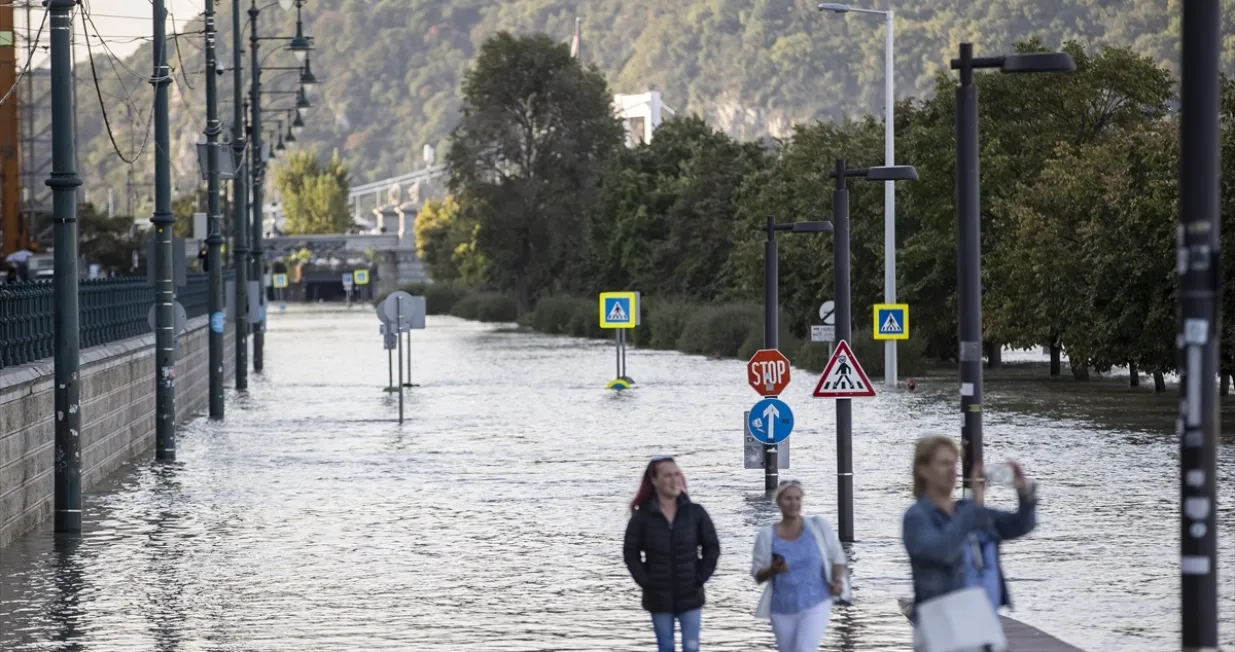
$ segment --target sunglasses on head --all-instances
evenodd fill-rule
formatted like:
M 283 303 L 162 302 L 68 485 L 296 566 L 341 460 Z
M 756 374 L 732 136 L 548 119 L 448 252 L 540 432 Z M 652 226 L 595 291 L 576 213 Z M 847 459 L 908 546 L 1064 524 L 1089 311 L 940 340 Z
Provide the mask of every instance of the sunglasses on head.
M 674 461 L 673 456 L 669 455 L 658 455 L 651 458 L 651 463 L 657 463 L 667 461 Z
M 800 481 L 791 479 L 789 480 L 783 480 L 778 484 L 778 488 L 782 488 L 790 486 L 801 486 Z

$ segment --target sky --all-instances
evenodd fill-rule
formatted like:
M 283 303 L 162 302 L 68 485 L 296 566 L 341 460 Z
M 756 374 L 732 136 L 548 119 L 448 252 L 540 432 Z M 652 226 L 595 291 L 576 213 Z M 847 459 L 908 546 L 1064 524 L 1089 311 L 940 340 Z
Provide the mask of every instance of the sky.
M 109 48 L 117 56 L 126 57 L 138 49 L 152 32 L 152 6 L 149 0 L 86 0 L 93 20 L 93 27 L 83 27 L 84 20 L 76 19 L 73 26 L 78 30 L 77 60 L 85 60 L 87 55 L 84 45 L 82 29 L 88 29 L 93 43 L 97 43 L 94 26 Z M 165 0 L 166 5 L 175 20 L 169 17 L 167 24 L 168 34 L 178 30 L 203 11 L 205 0 Z M 36 32 L 45 11 L 36 0 L 31 14 Z M 19 33 L 25 28 L 25 10 L 18 7 L 16 19 Z M 32 65 L 36 67 L 46 59 L 46 50 L 35 53 Z M 45 44 L 47 32 L 45 28 L 40 44 Z

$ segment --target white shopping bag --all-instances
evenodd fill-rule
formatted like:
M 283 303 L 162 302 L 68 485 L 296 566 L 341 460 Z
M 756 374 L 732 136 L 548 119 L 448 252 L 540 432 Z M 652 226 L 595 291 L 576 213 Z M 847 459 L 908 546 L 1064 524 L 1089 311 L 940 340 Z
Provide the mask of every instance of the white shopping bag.
M 992 652 L 1007 652 L 1008 648 L 1002 626 L 985 590 L 979 586 L 950 593 L 921 603 L 917 608 L 917 638 L 922 646 L 920 652 L 981 652 L 987 648 Z

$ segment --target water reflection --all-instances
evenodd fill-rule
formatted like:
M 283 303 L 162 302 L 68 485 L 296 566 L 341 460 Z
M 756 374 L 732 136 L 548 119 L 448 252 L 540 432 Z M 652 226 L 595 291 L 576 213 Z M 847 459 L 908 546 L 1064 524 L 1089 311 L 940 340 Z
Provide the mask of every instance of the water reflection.
M 50 628 L 55 632 L 55 640 L 61 643 L 56 649 L 68 652 L 77 652 L 84 649 L 80 641 L 81 630 L 86 614 L 82 606 L 81 594 L 84 590 L 82 561 L 78 555 L 81 544 L 81 538 L 73 535 L 61 535 L 53 538 L 54 562 L 51 569 L 55 594 L 47 609 Z
M 739 363 L 632 349 L 627 364 L 639 384 L 627 393 L 602 389 L 612 372 L 612 344 L 511 333 L 448 319 L 435 319 L 412 339 L 414 387 L 406 394 L 406 424 L 396 424 L 397 398 L 384 392 L 387 362 L 370 313 L 287 312 L 269 322 L 266 374 L 250 378 L 250 396 L 230 400 L 226 424 L 196 421 L 181 429 L 174 466 L 143 459 L 87 497 L 85 534 L 69 548 L 44 530 L 22 538 L 0 552 L 0 648 L 7 652 L 61 649 L 118 652 L 155 650 L 246 652 L 389 650 L 424 652 L 630 651 L 651 649 L 652 632 L 619 554 L 629 501 L 649 456 L 674 452 L 688 477 L 692 496 L 707 508 L 721 536 L 722 556 L 709 588 L 702 643 L 711 652 L 756 652 L 773 650 L 771 629 L 752 615 L 760 592 L 748 573 L 755 530 L 779 516 L 762 491 L 762 474 L 742 469 L 740 411 L 754 401 Z M 987 395 L 988 458 L 1015 457 L 1042 481 L 1044 492 L 1039 531 L 1003 551 L 1018 617 L 1093 652 L 1159 652 L 1177 646 L 1178 571 L 1160 560 L 1178 557 L 1177 454 L 1170 404 L 1158 413 L 1136 401 L 1139 425 L 1129 428 L 1085 413 L 1085 399 L 1003 386 Z M 855 543 L 849 546 L 855 605 L 834 612 L 824 651 L 901 652 L 909 647 L 909 629 L 896 601 L 911 591 L 900 537 L 900 515 L 911 499 L 907 480 L 912 441 L 925 433 L 957 432 L 955 386 L 931 380 L 914 393 L 894 392 L 854 404 Z M 834 412 L 829 403 L 808 398 L 814 383 L 799 379 L 783 396 L 798 413 L 790 472 L 809 488 L 806 509 L 835 522 Z M 1235 554 L 1231 484 L 1224 479 L 1219 517 L 1224 562 Z M 1222 616 L 1235 615 L 1235 584 L 1224 570 Z M 1226 443 L 1219 466 L 1231 478 L 1235 451 Z M 992 490 L 991 501 L 1008 506 L 1013 497 Z M 1235 627 L 1226 626 L 1224 644 L 1235 647 Z

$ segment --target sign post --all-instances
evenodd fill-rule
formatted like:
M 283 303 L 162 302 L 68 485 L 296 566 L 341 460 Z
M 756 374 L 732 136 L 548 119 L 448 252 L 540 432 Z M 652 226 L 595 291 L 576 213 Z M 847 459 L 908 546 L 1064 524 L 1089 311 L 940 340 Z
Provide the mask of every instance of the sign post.
M 634 382 L 627 374 L 626 365 L 626 348 L 627 340 L 626 331 L 633 329 L 641 323 L 640 292 L 625 291 L 627 292 L 604 292 L 599 295 L 599 328 L 615 330 L 616 356 L 616 378 L 608 383 L 607 389 L 628 390 Z
M 346 304 L 349 309 L 351 309 L 353 285 L 353 276 L 350 272 L 342 275 L 342 283 L 346 296 Z
M 833 351 L 833 344 L 836 338 L 835 327 L 835 302 L 831 300 L 827 300 L 820 305 L 818 314 L 823 324 L 811 326 L 811 342 L 825 342 L 829 344 L 829 357 Z
M 285 273 L 277 273 L 272 275 L 272 285 L 275 292 L 276 298 L 280 303 L 280 311 L 284 311 L 286 307 L 284 304 L 284 292 L 288 285 L 288 275 Z
M 352 272 L 354 284 L 358 288 L 367 288 L 370 282 L 369 275 L 369 270 L 365 269 L 359 269 Z M 367 295 L 361 291 L 359 296 L 363 297 Z
M 791 366 L 788 358 L 775 348 L 766 348 L 756 351 L 746 365 L 748 385 L 764 398 L 753 406 L 746 414 L 746 431 L 759 450 L 762 463 L 756 468 L 765 468 L 765 486 L 767 473 L 778 474 L 779 469 L 789 469 L 788 452 L 788 438 L 792 431 L 794 423 L 793 415 L 788 405 L 778 399 L 791 381 Z
M 903 340 L 909 339 L 909 304 L 874 304 L 873 309 L 873 327 L 874 339 L 878 341 Z
M 384 332 L 387 351 L 397 348 L 399 364 L 398 381 L 400 423 L 403 423 L 403 389 L 414 385 L 404 383 L 403 362 L 403 340 L 399 333 L 408 333 L 408 373 L 410 381 L 410 331 L 414 329 L 424 329 L 426 325 L 426 301 L 424 296 L 413 296 L 404 291 L 394 291 L 377 308 L 378 316 L 385 328 Z M 350 273 L 347 278 L 351 278 Z

